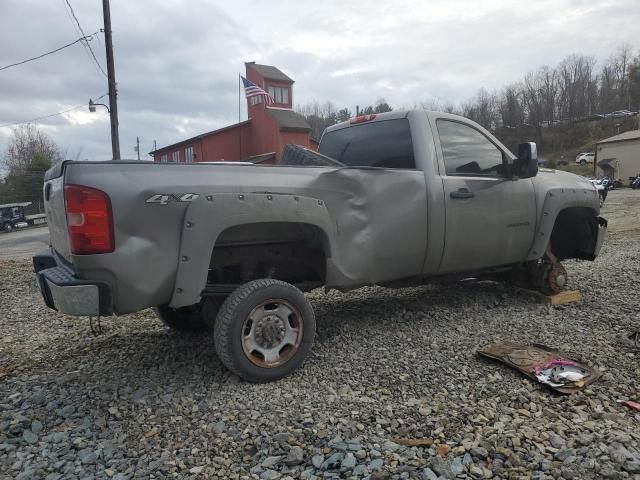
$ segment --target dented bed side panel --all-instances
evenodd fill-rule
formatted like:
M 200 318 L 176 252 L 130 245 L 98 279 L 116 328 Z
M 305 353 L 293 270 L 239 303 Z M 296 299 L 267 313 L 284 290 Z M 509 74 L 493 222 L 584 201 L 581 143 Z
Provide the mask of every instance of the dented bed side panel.
M 114 253 L 99 255 L 70 255 L 80 277 L 104 282 L 111 286 L 116 314 L 124 314 L 171 301 L 175 305 L 188 304 L 176 297 L 176 289 L 181 287 L 185 298 L 199 300 L 215 239 L 225 229 L 241 223 L 277 221 L 311 223 L 323 229 L 331 247 L 327 264 L 327 285 L 345 290 L 362 285 L 422 275 L 427 247 L 425 173 L 418 170 L 394 170 L 367 168 L 296 167 L 250 165 L 156 164 L 145 162 L 69 162 L 65 182 L 91 186 L 107 192 L 112 203 L 116 247 Z M 192 244 L 194 253 L 182 255 L 187 218 L 211 231 Z M 240 198 L 241 194 L 261 205 L 259 213 L 251 214 Z M 284 200 L 294 196 L 306 198 L 296 208 Z M 219 201 L 207 202 L 207 195 L 216 195 Z M 268 207 L 265 202 L 278 202 L 278 208 Z M 191 276 L 184 287 L 177 285 Z
M 317 172 L 303 187 L 280 186 L 271 193 L 225 194 L 213 194 L 200 197 L 189 205 L 186 212 L 180 248 L 180 259 L 171 306 L 176 307 L 193 304 L 198 301 L 207 277 L 208 262 L 202 260 L 209 258 L 217 240 L 224 231 L 235 226 L 267 222 L 287 222 L 315 225 L 323 231 L 328 241 L 326 286 L 345 290 L 409 276 L 420 276 L 426 248 L 426 225 L 424 221 L 426 202 L 423 176 L 421 172 L 413 171 L 352 168 L 343 168 Z M 216 216 L 222 210 L 224 215 Z

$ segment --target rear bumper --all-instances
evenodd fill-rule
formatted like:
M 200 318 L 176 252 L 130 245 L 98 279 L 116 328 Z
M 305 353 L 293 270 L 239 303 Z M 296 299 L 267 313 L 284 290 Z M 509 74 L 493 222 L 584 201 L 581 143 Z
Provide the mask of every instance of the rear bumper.
M 67 266 L 57 262 L 56 257 L 49 248 L 33 257 L 34 269 L 38 285 L 46 305 L 53 309 L 69 315 L 86 316 L 110 315 L 113 313 L 110 287 L 104 283 L 78 279 L 72 269 Z

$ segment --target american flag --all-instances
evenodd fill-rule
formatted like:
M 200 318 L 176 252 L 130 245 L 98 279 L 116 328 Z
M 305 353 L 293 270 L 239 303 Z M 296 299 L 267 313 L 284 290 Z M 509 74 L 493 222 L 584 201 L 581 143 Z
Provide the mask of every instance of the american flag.
M 247 99 L 253 97 L 262 97 L 267 104 L 271 104 L 275 102 L 272 96 L 252 82 L 245 78 L 241 76 L 242 81 L 244 85 L 245 93 Z

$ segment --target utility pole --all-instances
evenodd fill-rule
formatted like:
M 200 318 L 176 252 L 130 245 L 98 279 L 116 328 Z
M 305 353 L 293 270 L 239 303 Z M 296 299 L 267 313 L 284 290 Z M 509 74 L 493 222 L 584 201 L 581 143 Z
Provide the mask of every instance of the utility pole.
M 140 159 L 140 143 L 138 135 L 136 138 L 136 148 L 138 162 Z
M 120 151 L 118 127 L 117 96 L 117 91 L 115 77 L 112 37 L 109 0 L 103 0 L 103 6 L 104 28 L 108 81 L 108 88 L 110 112 L 112 151 L 114 160 L 120 160 Z

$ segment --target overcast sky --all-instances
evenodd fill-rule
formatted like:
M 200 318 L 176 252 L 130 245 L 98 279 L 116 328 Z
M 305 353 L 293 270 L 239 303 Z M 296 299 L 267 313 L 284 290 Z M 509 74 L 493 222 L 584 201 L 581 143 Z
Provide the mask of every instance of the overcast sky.
M 542 65 L 554 65 L 573 52 L 605 59 L 623 42 L 630 44 L 635 54 L 640 48 L 640 11 L 637 0 L 515 0 L 363 1 L 242 0 L 237 2 L 204 0 L 111 0 L 122 158 L 133 158 L 136 135 L 141 139 L 145 159 L 155 140 L 161 146 L 238 121 L 238 73 L 243 71 L 246 60 L 275 65 L 294 79 L 294 104 L 330 100 L 339 108 L 371 104 L 383 97 L 396 109 L 435 99 L 458 102 L 473 96 L 480 87 L 495 90 Z M 84 103 L 107 92 L 106 80 L 79 43 L 58 53 L 18 67 L 0 71 L 0 125 L 11 124 L 55 113 Z M 55 49 L 78 38 L 64 0 L 0 0 L 0 67 Z M 84 107 L 68 113 L 35 122 L 74 157 L 98 160 L 111 158 L 108 113 L 102 108 L 92 114 Z M 102 28 L 102 2 L 98 0 L 69 0 L 86 34 Z M 100 63 L 106 69 L 103 34 L 90 42 Z M 12 127 L 0 127 L 0 152 L 4 152 Z M 242 98 L 243 120 L 247 109 Z

